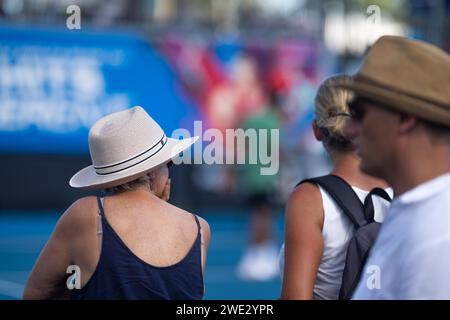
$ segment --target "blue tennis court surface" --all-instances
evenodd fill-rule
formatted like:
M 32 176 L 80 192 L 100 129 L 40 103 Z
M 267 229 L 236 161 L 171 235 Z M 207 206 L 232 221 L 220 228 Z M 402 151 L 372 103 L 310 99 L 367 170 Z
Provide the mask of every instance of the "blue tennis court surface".
M 201 214 L 210 224 L 212 235 L 205 278 L 205 284 L 206 288 L 205 299 L 277 299 L 280 293 L 281 283 L 280 278 L 265 282 L 242 282 L 235 276 L 235 267 L 238 262 L 247 242 L 248 215 L 243 212 L 239 213 L 212 212 Z M 15 211 L 13 212 L 0 212 L 0 299 L 17 299 L 21 297 L 25 282 L 40 251 L 45 244 L 54 227 L 61 212 L 39 212 Z M 281 215 L 278 215 L 275 228 L 278 236 L 278 241 L 281 245 L 283 223 Z

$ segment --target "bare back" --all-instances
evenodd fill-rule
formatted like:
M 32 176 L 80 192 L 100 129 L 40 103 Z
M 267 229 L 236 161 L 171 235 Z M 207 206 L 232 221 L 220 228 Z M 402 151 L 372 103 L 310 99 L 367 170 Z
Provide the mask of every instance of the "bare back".
M 105 198 L 104 205 L 104 211 L 107 222 L 121 240 L 134 256 L 146 263 L 156 267 L 162 267 L 171 266 L 181 261 L 187 256 L 197 239 L 199 230 L 194 216 L 190 213 L 176 207 L 159 198 L 147 191 L 137 189 Z M 50 238 L 41 253 L 33 268 L 24 291 L 24 299 L 44 299 L 67 298 L 71 295 L 66 286 L 67 275 L 66 271 L 69 266 L 75 264 L 81 268 L 81 289 L 85 286 L 94 273 L 100 260 L 102 235 L 101 230 L 102 223 L 99 217 L 99 208 L 96 197 L 90 196 L 81 199 L 72 204 L 60 218 Z M 201 251 L 202 269 L 204 273 L 206 262 L 206 253 L 208 249 L 210 237 L 210 231 L 208 223 L 204 219 L 199 218 L 202 240 Z
M 147 192 L 136 190 L 104 198 L 104 210 L 106 219 L 115 232 L 135 256 L 148 264 L 159 267 L 171 266 L 182 260 L 193 246 L 198 234 L 198 228 L 193 215 L 166 202 Z M 93 216 L 96 224 L 88 223 L 86 227 L 90 235 L 80 239 L 74 257 L 75 263 L 80 265 L 81 269 L 87 270 L 82 277 L 82 286 L 87 282 L 95 270 L 99 260 L 101 235 L 97 234 L 99 223 L 97 218 L 98 214 L 98 205 L 91 205 L 95 197 L 85 198 L 88 203 L 86 210 L 92 211 L 88 214 Z M 203 266 L 205 261 L 206 246 L 202 246 L 202 254 Z M 209 230 L 207 226 L 206 237 L 209 241 Z M 200 218 L 202 229 L 206 222 Z

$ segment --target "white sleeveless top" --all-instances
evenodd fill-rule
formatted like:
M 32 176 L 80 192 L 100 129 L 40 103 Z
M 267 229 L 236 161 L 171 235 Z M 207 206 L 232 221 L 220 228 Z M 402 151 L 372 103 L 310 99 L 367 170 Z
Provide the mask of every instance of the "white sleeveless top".
M 322 198 L 324 213 L 324 217 L 322 233 L 323 237 L 323 253 L 318 270 L 314 287 L 313 299 L 338 299 L 341 285 L 343 271 L 345 266 L 345 262 L 348 244 L 355 231 L 352 223 L 341 209 L 327 192 L 319 186 L 320 191 Z M 374 206 L 374 219 L 378 222 L 383 222 L 387 209 L 391 203 L 375 195 L 372 197 Z M 352 186 L 362 203 L 369 192 Z M 393 193 L 391 188 L 385 190 L 392 199 Z

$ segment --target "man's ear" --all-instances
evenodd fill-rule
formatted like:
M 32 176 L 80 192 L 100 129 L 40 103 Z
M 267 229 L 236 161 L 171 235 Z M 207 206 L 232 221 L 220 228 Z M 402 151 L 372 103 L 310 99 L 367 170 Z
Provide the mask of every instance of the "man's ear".
M 406 114 L 400 114 L 399 123 L 399 133 L 403 133 L 402 134 L 411 132 L 418 124 L 417 118 L 413 116 Z
M 323 140 L 323 136 L 321 131 L 319 127 L 316 122 L 316 120 L 314 120 L 312 124 L 313 132 L 315 137 L 318 141 L 322 141 Z

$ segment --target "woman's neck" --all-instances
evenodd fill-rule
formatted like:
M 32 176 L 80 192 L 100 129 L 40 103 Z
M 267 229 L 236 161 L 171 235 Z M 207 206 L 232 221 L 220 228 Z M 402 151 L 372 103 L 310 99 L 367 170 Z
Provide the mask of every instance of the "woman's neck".
M 377 178 L 363 173 L 360 169 L 360 158 L 354 153 L 350 152 L 346 153 L 332 152 L 330 154 L 332 161 L 333 165 L 333 169 L 331 173 L 343 178 L 353 186 L 366 190 L 369 190 L 375 187 L 385 188 L 389 187 L 387 183 L 383 180 Z

